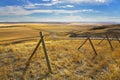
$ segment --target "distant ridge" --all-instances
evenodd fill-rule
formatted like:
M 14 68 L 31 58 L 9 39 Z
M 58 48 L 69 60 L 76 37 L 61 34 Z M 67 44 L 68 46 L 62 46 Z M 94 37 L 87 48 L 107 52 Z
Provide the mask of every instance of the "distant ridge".
M 1 25 L 2 23 L 9 24 L 13 24 L 26 23 L 35 23 L 36 24 L 37 23 L 46 24 L 44 23 L 49 24 L 68 24 L 72 22 L 0 22 Z
M 30 23 L 37 24 L 35 23 L 48 24 L 68 24 L 73 23 L 86 24 L 120 24 L 120 22 L 0 22 L 0 24 L 17 24 L 22 23 L 20 24 L 24 23 L 22 24 L 26 23 Z

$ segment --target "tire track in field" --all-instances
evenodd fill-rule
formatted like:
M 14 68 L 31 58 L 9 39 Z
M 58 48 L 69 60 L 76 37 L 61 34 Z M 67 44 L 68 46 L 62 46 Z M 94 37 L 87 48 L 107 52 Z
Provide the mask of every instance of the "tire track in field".
M 36 36 L 34 37 L 30 37 L 20 38 L 14 39 L 4 40 L 0 41 L 0 45 L 7 45 L 12 44 L 21 43 L 27 41 L 34 40 L 40 36 Z

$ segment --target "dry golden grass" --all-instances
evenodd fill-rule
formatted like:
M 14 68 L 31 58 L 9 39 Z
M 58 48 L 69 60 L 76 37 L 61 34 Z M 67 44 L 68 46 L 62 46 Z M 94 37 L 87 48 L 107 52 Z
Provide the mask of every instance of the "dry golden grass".
M 81 34 L 85 34 L 86 32 L 93 33 L 91 34 L 96 33 L 102 33 L 106 32 L 110 30 L 118 30 L 120 29 L 119 25 L 108 25 L 106 26 L 105 24 L 105 26 L 102 24 L 93 24 L 89 25 L 91 24 L 82 25 L 77 23 L 61 24 L 34 24 L 27 23 L 23 24 L 0 24 L 0 44 L 4 44 L 4 42 L 7 43 L 18 41 L 30 40 L 38 37 L 39 36 L 39 32 L 41 31 L 45 33 L 43 34 L 48 37 L 46 38 L 49 38 L 51 34 L 52 37 L 69 37 L 72 33 L 73 35 L 73 33 L 78 35 Z M 103 27 L 103 29 L 100 29 L 98 28 Z M 104 28 L 105 27 L 105 30 Z
M 76 49 L 82 44 L 84 40 L 80 40 L 78 39 L 74 40 L 70 40 L 68 37 L 73 33 L 79 34 L 84 33 L 87 31 L 90 32 L 97 32 L 97 30 L 90 30 L 93 28 L 97 28 L 95 27 L 101 26 L 101 24 L 95 25 L 79 25 L 75 23 L 71 24 L 31 24 L 27 23 L 29 24 L 0 24 L 0 80 L 21 80 L 22 74 L 24 70 L 26 62 L 33 51 L 39 39 L 39 31 L 43 31 L 45 36 L 45 41 L 48 54 L 51 62 L 50 61 L 52 68 L 52 74 L 47 74 L 48 71 L 44 53 L 41 45 L 40 47 L 39 47 L 31 62 L 29 67 L 25 76 L 25 80 L 120 80 L 120 51 L 120 43 L 117 41 L 112 41 L 113 46 L 115 51 L 111 51 L 110 47 L 107 41 L 103 41 L 99 46 L 98 43 L 101 40 L 92 40 L 94 44 L 98 54 L 95 58 L 96 59 L 92 60 L 94 53 L 88 41 L 80 50 Z M 119 26 L 107 26 L 109 27 L 101 30 L 98 29 L 98 32 L 102 32 L 114 29 L 119 29 Z M 54 38 L 56 37 L 57 35 L 59 39 Z M 62 38 L 66 38 L 66 40 L 64 39 Z
M 39 33 L 40 31 L 44 32 L 45 36 L 47 36 L 47 39 L 50 35 L 53 36 L 55 35 L 53 34 L 60 36 L 64 37 L 62 36 L 66 36 L 65 37 L 70 35 L 67 33 L 67 32 L 72 32 L 70 31 L 78 30 L 78 28 L 81 30 L 85 30 L 91 27 L 91 26 L 86 27 L 84 26 L 79 25 L 77 26 L 73 25 L 57 24 L 31 24 L 27 23 L 29 24 L 0 24 L 0 44 L 2 44 L 18 41 L 27 40 L 37 38 L 38 35 L 39 37 Z M 60 33 L 62 32 L 66 32 L 66 33 Z
M 91 47 L 88 42 L 78 51 L 77 49 L 79 46 L 83 41 L 84 40 L 48 40 L 50 41 L 46 41 L 46 45 L 49 57 L 51 62 L 52 70 L 53 73 L 51 74 L 46 75 L 47 71 L 47 67 L 45 58 L 44 53 L 41 46 L 40 46 L 38 50 L 34 56 L 30 64 L 30 66 L 25 77 L 26 80 L 30 80 L 28 79 L 35 80 L 79 80 L 118 80 L 120 79 L 119 75 L 120 75 L 120 51 L 120 47 L 119 42 L 115 41 L 112 41 L 112 43 L 115 49 L 114 51 L 111 51 L 107 41 L 104 41 L 101 45 L 97 45 L 97 43 L 100 41 L 98 40 L 93 40 L 93 42 L 95 46 L 98 53 L 98 54 L 94 60 L 93 61 L 91 60 L 94 55 L 94 53 Z M 27 63 L 28 58 L 37 44 L 38 40 L 31 40 L 33 41 L 29 41 L 17 44 L 3 45 L 0 46 L 0 80 L 7 80 L 11 79 L 14 80 L 14 79 L 18 80 L 22 77 L 22 73 L 24 69 L 25 65 L 26 61 Z

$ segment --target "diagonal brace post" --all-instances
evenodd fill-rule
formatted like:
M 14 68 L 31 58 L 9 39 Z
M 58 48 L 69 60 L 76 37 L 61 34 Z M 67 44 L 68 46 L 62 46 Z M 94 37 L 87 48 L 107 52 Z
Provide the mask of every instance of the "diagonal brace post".
M 81 44 L 83 45 L 80 45 L 80 48 L 79 46 L 78 50 L 87 42 L 88 38 Z
M 42 36 L 38 43 L 33 52 L 29 58 L 26 64 L 25 68 L 23 72 L 23 77 L 25 75 L 28 68 L 29 68 L 30 62 L 32 58 L 36 52 L 39 46 L 43 39 L 43 38 Z
M 104 38 L 97 44 L 99 45 L 106 39 Z
M 119 43 L 120 43 L 120 41 L 118 35 L 115 35 L 116 38 Z

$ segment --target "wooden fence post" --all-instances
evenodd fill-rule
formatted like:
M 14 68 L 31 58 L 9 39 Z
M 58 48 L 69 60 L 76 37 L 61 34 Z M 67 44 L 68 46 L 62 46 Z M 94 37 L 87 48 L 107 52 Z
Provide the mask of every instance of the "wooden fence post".
M 80 48 L 79 46 L 78 50 L 87 42 L 88 38 L 81 44 L 83 45 L 80 45 Z
M 36 52 L 39 46 L 43 39 L 43 38 L 42 36 L 38 43 L 33 52 L 29 58 L 26 64 L 25 68 L 23 72 L 23 78 L 25 76 L 26 72 L 29 67 L 30 62 L 32 58 Z
M 107 41 L 108 41 L 112 51 L 114 50 L 110 40 L 109 39 L 108 35 L 106 34 Z
M 89 36 L 88 35 L 88 39 L 94 52 L 95 54 L 96 56 L 97 54 L 96 49 L 95 48 Z
M 24 77 L 28 68 L 29 68 L 30 62 L 32 58 L 36 52 L 40 44 L 42 43 L 42 46 L 44 51 L 47 64 L 49 72 L 51 72 L 52 74 L 52 72 L 51 68 L 50 63 L 47 52 L 45 45 L 44 38 L 43 40 L 44 35 L 43 37 L 42 32 L 40 32 L 40 36 L 41 38 L 38 43 L 33 52 L 30 56 L 25 66 L 25 68 L 23 72 L 23 75 L 21 79 L 24 80 Z
M 45 55 L 46 59 L 49 72 L 52 73 L 52 69 L 51 68 L 49 59 L 45 45 L 44 38 L 42 41 L 42 45 Z M 41 39 L 43 36 L 41 31 L 40 34 Z
M 106 39 L 104 38 L 97 44 L 99 45 Z
M 120 43 L 119 37 L 116 35 L 115 36 L 119 43 Z

